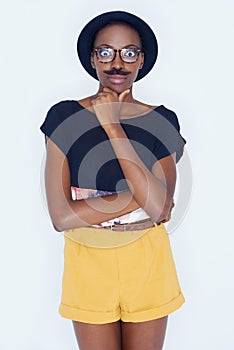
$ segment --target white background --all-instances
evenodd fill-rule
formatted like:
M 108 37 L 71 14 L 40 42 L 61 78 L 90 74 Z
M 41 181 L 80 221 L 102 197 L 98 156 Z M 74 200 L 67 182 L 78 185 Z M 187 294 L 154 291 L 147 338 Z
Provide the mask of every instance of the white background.
M 192 1 L 180 0 L 99 2 L 71 0 L 64 1 L 58 0 L 16 0 L 1 5 L 1 65 L 1 228 L 0 263 L 1 288 L 0 309 L 1 325 L 0 349 L 5 350 L 72 350 L 77 348 L 71 321 L 61 318 L 57 311 L 60 299 L 63 262 L 63 236 L 53 230 L 42 199 L 40 182 L 41 164 L 44 151 L 44 136 L 39 130 L 48 109 L 56 102 L 66 99 L 78 99 L 96 92 L 97 84 L 81 67 L 76 54 L 76 41 L 78 34 L 87 21 L 101 12 L 119 9 L 133 12 L 146 20 L 156 33 L 159 43 L 159 56 L 154 69 L 146 78 L 135 84 L 135 97 L 154 105 L 163 104 L 176 112 L 180 120 L 182 133 L 188 142 L 186 147 L 193 166 L 193 192 L 192 201 L 184 221 L 170 237 L 179 278 L 186 300 L 184 306 L 170 316 L 164 349 L 169 350 L 229 350 L 234 349 L 232 316 L 234 288 L 233 277 L 234 234 L 233 225 L 233 151 L 233 64 L 234 60 L 233 27 L 234 6 L 233 1 L 201 0 Z

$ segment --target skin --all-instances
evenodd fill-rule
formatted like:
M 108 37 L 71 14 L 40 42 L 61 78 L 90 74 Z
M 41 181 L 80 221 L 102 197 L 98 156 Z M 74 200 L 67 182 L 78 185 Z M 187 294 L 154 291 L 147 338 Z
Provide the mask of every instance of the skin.
M 132 89 L 133 83 L 144 63 L 144 54 L 140 53 L 138 60 L 134 63 L 129 64 L 122 61 L 118 53 L 114 61 L 109 63 L 104 64 L 98 61 L 95 54 L 91 56 L 91 63 L 96 72 L 100 82 L 98 94 L 88 101 L 92 106 L 95 113 L 101 125 L 110 139 L 113 148 L 118 159 L 126 179 L 128 180 L 129 186 L 137 203 L 145 210 L 154 221 L 159 222 L 167 220 L 174 205 L 173 201 L 173 197 L 175 182 L 175 161 L 173 156 L 168 158 L 166 163 L 169 181 L 165 178 L 163 179 L 164 172 L 160 172 L 159 164 L 153 167 L 152 172 L 148 170 L 144 164 L 137 155 L 126 135 L 120 123 L 121 116 L 128 112 L 131 107 L 134 115 L 138 113 L 140 107 L 144 107 L 153 108 L 134 100 L 132 93 Z M 141 48 L 141 41 L 136 31 L 127 26 L 111 25 L 100 30 L 94 43 L 94 47 L 102 46 L 107 43 L 116 49 L 120 49 L 132 44 Z M 105 72 L 115 68 L 130 73 L 119 80 L 117 75 L 115 80 Z M 142 194 L 142 187 L 146 189 Z
M 175 153 L 156 162 L 149 171 L 136 153 L 122 127 L 120 122 L 121 118 L 129 118 L 147 113 L 155 106 L 150 106 L 134 99 L 132 92 L 133 83 L 144 63 L 144 54 L 140 53 L 138 60 L 131 64 L 123 62 L 117 52 L 114 62 L 104 63 L 99 63 L 95 55 L 91 55 L 91 64 L 96 71 L 99 79 L 99 88 L 97 93 L 79 101 L 80 104 L 94 113 L 108 137 L 118 159 L 130 189 L 117 195 L 112 195 L 100 198 L 91 198 L 87 200 L 72 201 L 70 187 L 70 173 L 67 159 L 57 146 L 47 136 L 47 156 L 45 174 L 45 180 L 48 206 L 52 222 L 57 231 L 63 231 L 68 229 L 96 224 L 130 212 L 141 206 L 155 222 L 165 222 L 170 219 L 171 211 L 174 205 L 173 200 L 176 178 Z M 91 324 L 73 321 L 73 324 L 80 350 L 104 349 L 149 350 L 158 350 L 162 349 L 166 328 L 167 316 L 156 320 L 135 323 L 118 321 L 102 325 Z M 115 24 L 104 28 L 98 32 L 94 45 L 95 47 L 106 44 L 116 49 L 121 49 L 131 44 L 140 47 L 141 42 L 137 32 L 126 25 Z M 120 76 L 110 76 L 105 72 L 114 68 L 119 69 L 129 73 L 124 79 Z M 141 188 L 145 188 L 144 193 Z

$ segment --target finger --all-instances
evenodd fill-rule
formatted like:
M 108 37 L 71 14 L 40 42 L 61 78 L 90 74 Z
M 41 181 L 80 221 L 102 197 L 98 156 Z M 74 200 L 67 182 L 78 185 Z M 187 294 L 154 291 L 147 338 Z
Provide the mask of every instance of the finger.
M 103 87 L 102 91 L 104 92 L 115 93 L 113 94 L 117 93 L 111 89 L 107 87 Z
M 92 107 L 93 106 L 95 106 L 98 98 L 97 98 L 93 100 L 91 100 Z
M 128 95 L 130 91 L 130 89 L 128 89 L 124 91 L 119 95 L 119 102 L 123 102 L 125 97 L 126 97 L 127 93 Z
M 94 102 L 101 99 L 101 96 L 97 96 L 95 99 L 91 100 L 91 103 L 95 103 Z
M 170 219 L 170 217 L 168 217 L 166 218 L 160 222 L 164 223 L 168 222 Z
M 166 218 L 160 222 L 165 223 L 169 221 L 169 218 Z
M 111 89 L 107 87 L 104 87 L 102 91 L 103 92 L 108 93 L 116 97 L 118 97 L 118 94 L 114 91 Z
M 107 93 L 105 92 L 100 92 L 99 91 L 98 96 L 102 96 L 105 95 L 106 97 Z

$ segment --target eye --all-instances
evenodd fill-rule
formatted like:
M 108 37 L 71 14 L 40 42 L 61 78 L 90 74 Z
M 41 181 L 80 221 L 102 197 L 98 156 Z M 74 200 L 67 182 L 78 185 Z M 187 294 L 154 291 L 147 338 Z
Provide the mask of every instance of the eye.
M 112 49 L 108 48 L 100 48 L 98 51 L 99 55 L 102 57 L 107 57 L 111 56 L 112 52 Z
M 124 54 L 126 56 L 130 58 L 135 57 L 137 53 L 137 50 L 132 48 L 128 49 L 127 48 Z

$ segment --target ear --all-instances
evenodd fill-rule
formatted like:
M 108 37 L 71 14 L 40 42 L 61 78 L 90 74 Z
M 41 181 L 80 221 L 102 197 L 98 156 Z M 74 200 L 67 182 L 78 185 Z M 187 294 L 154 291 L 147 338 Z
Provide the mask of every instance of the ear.
M 141 56 L 141 60 L 140 64 L 139 69 L 143 69 L 142 68 L 144 64 L 144 54 L 142 51 Z
M 95 67 L 94 59 L 94 55 L 92 51 L 90 58 L 90 62 L 93 69 L 97 69 Z

